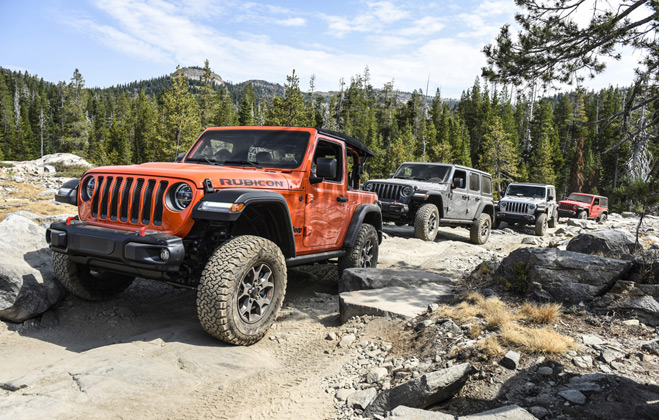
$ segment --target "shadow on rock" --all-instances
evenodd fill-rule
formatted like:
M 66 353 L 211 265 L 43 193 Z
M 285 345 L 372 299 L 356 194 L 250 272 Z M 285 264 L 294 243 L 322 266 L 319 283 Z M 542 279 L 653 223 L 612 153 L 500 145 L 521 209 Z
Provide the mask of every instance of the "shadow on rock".
M 594 373 L 581 375 L 564 371 L 564 367 L 560 363 L 546 362 L 518 372 L 503 383 L 497 394 L 490 399 L 481 399 L 459 396 L 433 407 L 433 411 L 439 411 L 461 416 L 474 414 L 504 406 L 515 404 L 524 408 L 539 419 L 547 419 L 568 418 L 584 420 L 659 420 L 659 386 L 639 383 L 629 378 L 611 374 Z M 470 394 L 481 385 L 486 389 L 491 376 L 486 373 L 482 372 L 473 374 L 467 387 L 471 388 Z

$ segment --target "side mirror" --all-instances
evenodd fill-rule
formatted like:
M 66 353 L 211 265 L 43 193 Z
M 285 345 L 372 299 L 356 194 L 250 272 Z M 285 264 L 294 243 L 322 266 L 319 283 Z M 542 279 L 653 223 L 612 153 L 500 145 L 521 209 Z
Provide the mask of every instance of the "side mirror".
M 182 161 L 185 156 L 187 152 L 182 152 L 177 155 L 175 161 L 176 162 L 178 163 Z
M 451 188 L 453 189 L 457 188 L 458 189 L 464 189 L 464 186 L 465 182 L 464 178 L 454 178 L 452 183 Z
M 317 159 L 317 177 L 324 178 L 336 178 L 337 170 L 337 159 L 321 157 Z

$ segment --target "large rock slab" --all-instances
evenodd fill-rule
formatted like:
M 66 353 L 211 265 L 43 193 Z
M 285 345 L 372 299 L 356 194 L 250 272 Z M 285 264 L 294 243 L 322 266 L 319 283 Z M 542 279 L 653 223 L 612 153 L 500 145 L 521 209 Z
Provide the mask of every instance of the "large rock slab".
M 593 255 L 597 255 L 616 258 L 633 252 L 636 239 L 634 235 L 627 230 L 623 229 L 603 229 L 581 234 L 570 240 L 567 246 L 567 250 L 570 251 Z
M 555 249 L 521 248 L 514 251 L 502 261 L 495 274 L 496 278 L 503 282 L 526 290 L 527 295 L 543 300 L 549 300 L 573 304 L 581 302 L 589 302 L 612 287 L 615 282 L 625 276 L 631 268 L 632 262 Z
M 10 214 L 0 224 L 0 253 L 2 260 L 0 267 L 0 318 L 15 322 L 20 322 L 39 315 L 47 310 L 64 296 L 64 291 L 55 278 L 51 265 L 51 252 L 45 240 L 45 229 L 28 219 L 18 215 Z
M 480 413 L 467 416 L 459 416 L 456 420 L 537 420 L 537 418 L 524 409 L 516 405 L 509 405 L 511 406 L 506 406 Z
M 385 287 L 404 287 L 411 288 L 423 284 L 431 283 L 444 284 L 450 284 L 452 279 L 437 274 L 419 270 L 406 270 L 384 269 L 362 268 L 353 268 L 344 271 L 339 281 L 339 292 L 384 288 Z
M 426 374 L 387 390 L 382 391 L 366 409 L 363 414 L 365 417 L 384 416 L 388 412 L 401 405 L 414 408 L 424 408 L 443 401 L 458 393 L 467 381 L 471 367 L 468 362 L 445 369 Z
M 400 287 L 386 287 L 378 289 L 361 290 L 339 293 L 339 302 L 340 318 L 343 323 L 352 317 L 364 315 L 387 316 L 406 319 L 415 317 L 425 312 L 429 304 L 447 301 L 453 298 L 453 288 L 447 285 L 428 283 L 414 288 Z

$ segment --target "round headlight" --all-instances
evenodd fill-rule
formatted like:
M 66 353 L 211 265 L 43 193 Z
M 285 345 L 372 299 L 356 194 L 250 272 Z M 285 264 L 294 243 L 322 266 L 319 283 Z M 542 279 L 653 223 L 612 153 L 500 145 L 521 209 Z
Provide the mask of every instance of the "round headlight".
M 500 202 L 500 208 L 503 210 L 507 209 L 506 208 L 506 202 Z
M 176 188 L 174 195 L 174 204 L 178 209 L 182 210 L 188 207 L 192 201 L 193 196 L 193 192 L 191 187 L 187 184 L 179 184 Z
M 86 181 L 85 190 L 87 196 L 86 199 L 91 199 L 93 196 L 95 189 L 95 180 L 93 176 L 92 176 Z
M 407 197 L 411 195 L 413 192 L 414 191 L 412 187 L 410 186 L 406 186 L 401 190 L 401 194 L 403 197 Z
M 373 184 L 369 183 L 368 183 L 364 185 L 364 190 L 368 191 L 372 191 L 373 189 Z
M 535 210 L 536 206 L 534 203 L 530 203 L 528 206 L 528 212 L 531 213 Z

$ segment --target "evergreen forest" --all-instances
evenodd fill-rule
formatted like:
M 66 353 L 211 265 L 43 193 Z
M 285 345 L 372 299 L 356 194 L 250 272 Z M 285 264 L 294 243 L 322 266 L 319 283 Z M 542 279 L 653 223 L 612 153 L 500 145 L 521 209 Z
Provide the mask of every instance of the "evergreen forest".
M 659 153 L 657 137 L 640 144 L 623 140 L 619 115 L 623 112 L 630 87 L 611 87 L 596 92 L 580 88 L 552 96 L 532 91 L 491 84 L 480 78 L 456 100 L 442 98 L 439 91 L 427 95 L 419 88 L 402 101 L 393 81 L 377 88 L 372 86 L 368 68 L 345 83 L 342 79 L 336 92 L 316 93 L 312 75 L 308 88 L 301 88 L 299 78 L 293 69 L 283 86 L 249 82 L 238 85 L 213 83 L 211 67 L 206 60 L 202 80 L 190 80 L 179 67 L 168 77 L 111 88 L 86 88 L 83 75 L 76 69 L 68 82 L 50 83 L 30 74 L 0 69 L 0 160 L 30 160 L 49 153 L 68 152 L 80 155 L 97 165 L 129 164 L 156 161 L 173 161 L 177 153 L 186 150 L 206 127 L 238 125 L 304 126 L 321 127 L 346 133 L 363 142 L 377 154 L 368 162 L 366 178 L 387 177 L 403 161 L 449 162 L 474 167 L 492 173 L 498 195 L 513 180 L 556 184 L 560 197 L 578 191 L 608 195 L 615 210 L 632 210 L 638 205 L 634 185 L 644 179 L 650 163 Z M 632 119 L 642 120 L 655 104 L 630 112 Z

